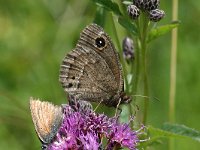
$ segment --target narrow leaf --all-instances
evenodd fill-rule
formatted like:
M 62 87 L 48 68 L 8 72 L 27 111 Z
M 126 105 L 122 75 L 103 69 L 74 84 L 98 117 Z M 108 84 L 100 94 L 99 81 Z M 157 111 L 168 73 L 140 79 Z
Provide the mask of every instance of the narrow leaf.
M 104 27 L 105 23 L 106 15 L 107 14 L 105 9 L 101 7 L 98 7 L 96 11 L 96 14 L 93 22 L 101 26 L 102 27 Z
M 151 29 L 151 31 L 149 33 L 147 42 L 149 42 L 167 33 L 171 31 L 172 29 L 177 27 L 180 23 L 179 21 L 175 21 L 171 23 L 166 25 L 161 26 Z
M 174 134 L 182 136 L 191 138 L 198 141 L 199 143 L 200 141 L 200 132 L 191 128 L 188 127 L 184 125 L 175 124 L 171 124 L 168 123 L 164 124 L 163 129 L 164 130 L 168 132 L 170 132 Z
M 110 11 L 113 11 L 116 15 L 121 16 L 122 14 L 117 3 L 113 2 L 110 0 L 93 0 L 95 3 L 101 6 Z
M 136 26 L 132 23 L 126 18 L 122 17 L 120 17 L 119 16 L 118 21 L 120 24 L 121 25 L 131 33 L 137 36 L 138 34 L 138 32 Z

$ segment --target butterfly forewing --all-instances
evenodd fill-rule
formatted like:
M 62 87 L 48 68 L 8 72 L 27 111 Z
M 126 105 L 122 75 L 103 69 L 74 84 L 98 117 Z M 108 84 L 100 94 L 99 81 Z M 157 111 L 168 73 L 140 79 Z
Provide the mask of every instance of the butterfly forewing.
M 48 143 L 51 141 L 58 131 L 59 128 L 62 122 L 63 116 L 62 112 L 62 108 L 60 106 L 56 106 L 48 102 L 42 102 L 38 100 L 33 100 L 31 97 L 30 102 L 30 108 L 33 122 L 38 136 L 43 143 Z
M 81 34 L 80 39 L 78 42 L 78 45 L 82 45 L 81 46 L 86 48 L 87 49 L 88 47 L 92 49 L 91 50 L 96 52 L 106 63 L 108 67 L 111 71 L 113 75 L 114 79 L 114 80 L 117 84 L 116 89 L 120 90 L 121 92 L 123 85 L 123 81 L 121 65 L 119 61 L 119 57 L 113 44 L 110 38 L 107 33 L 105 33 L 103 29 L 99 26 L 95 24 L 91 24 L 84 29 Z M 99 45 L 98 47 L 97 40 L 100 39 L 105 40 L 102 42 L 105 42 L 105 45 L 101 47 Z M 97 70 L 99 71 L 98 67 Z M 105 75 L 105 72 L 104 73 Z

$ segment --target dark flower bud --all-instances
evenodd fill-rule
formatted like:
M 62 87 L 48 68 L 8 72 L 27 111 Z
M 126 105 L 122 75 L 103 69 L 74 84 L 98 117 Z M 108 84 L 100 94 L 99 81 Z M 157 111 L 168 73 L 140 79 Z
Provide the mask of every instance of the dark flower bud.
M 143 1 L 145 0 L 133 0 L 133 4 L 137 6 L 138 8 L 143 9 L 144 2 L 143 4 Z
M 139 17 L 140 13 L 140 10 L 136 7 L 138 6 L 133 5 L 129 5 L 127 8 L 127 9 L 129 16 L 131 16 L 132 19 L 137 19 Z
M 153 9 L 158 9 L 160 4 L 160 1 L 158 0 L 145 0 L 147 1 L 143 0 L 145 1 L 144 5 L 144 9 L 148 11 L 155 10 Z
M 160 2 L 159 0 L 134 0 L 133 3 L 134 4 L 139 8 L 146 11 L 149 11 L 159 8 Z
M 165 16 L 165 12 L 163 10 L 155 9 L 156 10 L 151 10 L 149 13 L 149 19 L 154 22 L 158 22 L 159 21 Z
M 131 38 L 127 37 L 125 39 L 124 37 L 123 44 L 123 54 L 125 59 L 128 60 L 134 59 L 134 49 L 133 40 Z

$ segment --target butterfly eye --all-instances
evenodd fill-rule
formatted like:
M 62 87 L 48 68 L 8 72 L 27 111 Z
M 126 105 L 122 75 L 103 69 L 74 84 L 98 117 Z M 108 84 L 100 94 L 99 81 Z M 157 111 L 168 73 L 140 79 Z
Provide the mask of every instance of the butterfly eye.
M 97 39 L 96 37 L 95 43 L 98 48 L 102 48 L 105 47 L 105 43 L 106 45 L 105 40 L 103 37 L 98 37 Z

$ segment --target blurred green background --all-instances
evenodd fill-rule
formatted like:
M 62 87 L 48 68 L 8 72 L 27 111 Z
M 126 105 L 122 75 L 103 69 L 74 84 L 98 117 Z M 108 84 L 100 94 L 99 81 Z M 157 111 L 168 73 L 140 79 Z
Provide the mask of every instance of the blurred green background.
M 93 21 L 97 7 L 92 1 L 88 0 L 81 1 L 79 0 L 26 0 L 0 0 L 0 149 L 9 150 L 33 150 L 40 149 L 40 143 L 35 132 L 31 118 L 29 108 L 29 100 L 30 96 L 44 100 L 51 101 L 56 104 L 66 103 L 66 97 L 58 80 L 59 71 L 59 67 L 64 55 L 74 47 L 79 36 L 80 31 L 87 25 Z M 181 24 L 178 30 L 177 82 L 176 109 L 176 123 L 183 124 L 195 129 L 200 130 L 200 61 L 200 35 L 199 37 L 200 29 L 200 2 L 196 0 L 180 1 L 179 8 L 179 17 Z M 159 97 L 159 101 L 151 101 L 149 110 L 148 123 L 156 127 L 161 127 L 163 123 L 168 121 L 169 76 L 170 66 L 170 53 L 171 35 L 170 33 L 153 42 L 150 46 L 148 53 L 149 54 L 148 65 L 151 96 Z M 176 140 L 176 150 L 195 150 L 199 149 L 200 144 L 190 139 L 184 139 L 180 140 Z M 159 24 L 170 23 L 172 7 L 171 1 L 161 1 L 161 7 L 166 13 L 166 17 Z M 167 139 L 162 139 L 162 145 L 157 145 L 152 148 L 156 150 L 160 149 L 164 150 L 168 150 Z M 106 21 L 105 31 L 114 39 L 108 18 Z M 117 26 L 121 40 L 124 38 L 123 28 L 119 25 Z

